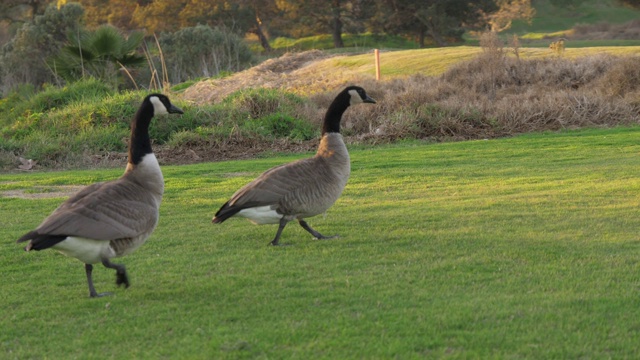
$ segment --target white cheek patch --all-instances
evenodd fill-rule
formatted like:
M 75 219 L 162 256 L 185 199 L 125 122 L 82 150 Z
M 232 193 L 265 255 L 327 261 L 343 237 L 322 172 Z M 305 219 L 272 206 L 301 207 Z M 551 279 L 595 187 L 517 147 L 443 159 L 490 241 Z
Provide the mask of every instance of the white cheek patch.
M 167 108 L 165 106 L 160 99 L 156 96 L 154 96 L 149 99 L 152 104 L 153 104 L 154 108 L 154 115 L 159 115 L 168 114 Z
M 356 90 L 349 90 L 350 98 L 350 105 L 354 105 L 356 104 L 363 103 L 363 100 L 360 95 Z

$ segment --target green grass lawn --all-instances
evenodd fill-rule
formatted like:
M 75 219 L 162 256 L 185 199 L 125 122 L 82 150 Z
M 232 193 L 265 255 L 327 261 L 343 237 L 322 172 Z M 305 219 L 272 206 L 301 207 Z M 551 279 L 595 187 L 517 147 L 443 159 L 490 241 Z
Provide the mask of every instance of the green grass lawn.
M 58 185 L 82 185 L 119 176 L 123 169 L 0 174 L 1 273 L 0 358 L 169 358 L 173 359 L 264 358 L 529 358 L 534 359 L 635 358 L 640 350 L 640 252 L 638 208 L 640 204 L 640 127 L 530 135 L 507 139 L 434 144 L 414 142 L 371 148 L 362 146 L 352 149 L 352 176 L 341 199 L 326 214 L 308 220 L 322 234 L 341 234 L 340 239 L 317 241 L 295 223 L 286 227 L 281 241 L 292 246 L 268 247 L 277 226 L 255 226 L 240 218 L 214 226 L 209 221 L 217 209 L 240 186 L 271 166 L 307 155 L 292 155 L 252 160 L 165 167 L 166 189 L 159 227 L 142 249 L 120 261 L 128 266 L 132 284 L 128 290 L 114 288 L 115 273 L 98 265 L 94 273 L 97 291 L 114 291 L 111 297 L 89 299 L 82 263 L 51 251 L 24 253 L 14 239 L 33 228 L 61 202 L 63 198 L 25 199 L 7 197 L 7 193 L 43 187 L 49 196 Z

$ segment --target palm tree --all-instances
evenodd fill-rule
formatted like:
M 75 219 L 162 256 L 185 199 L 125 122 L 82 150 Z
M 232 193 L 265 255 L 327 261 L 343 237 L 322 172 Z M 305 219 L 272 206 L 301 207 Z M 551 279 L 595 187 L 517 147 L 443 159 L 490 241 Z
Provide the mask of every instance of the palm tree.
M 135 52 L 143 40 L 144 34 L 140 32 L 132 32 L 128 37 L 124 37 L 116 28 L 105 24 L 94 31 L 80 30 L 76 33 L 68 34 L 68 42 L 57 55 L 50 59 L 49 63 L 54 72 L 68 81 L 75 81 L 87 77 L 94 77 L 111 84 L 116 89 L 122 78 L 121 69 L 125 70 L 129 67 L 136 67 L 142 65 L 146 59 Z

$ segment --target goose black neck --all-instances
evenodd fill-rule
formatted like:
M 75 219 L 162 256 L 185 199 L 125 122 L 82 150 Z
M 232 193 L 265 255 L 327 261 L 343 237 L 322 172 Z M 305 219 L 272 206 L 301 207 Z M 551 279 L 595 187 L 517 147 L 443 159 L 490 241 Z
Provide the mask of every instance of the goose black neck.
M 341 92 L 336 98 L 329 107 L 327 111 L 324 119 L 322 131 L 322 136 L 326 133 L 340 133 L 340 125 L 343 114 L 350 105 L 349 100 L 349 95 Z
M 153 114 L 153 105 L 146 100 L 138 110 L 131 125 L 131 135 L 129 147 L 129 157 L 128 162 L 135 165 L 139 164 L 144 156 L 152 152 L 151 141 L 149 135 L 149 127 Z

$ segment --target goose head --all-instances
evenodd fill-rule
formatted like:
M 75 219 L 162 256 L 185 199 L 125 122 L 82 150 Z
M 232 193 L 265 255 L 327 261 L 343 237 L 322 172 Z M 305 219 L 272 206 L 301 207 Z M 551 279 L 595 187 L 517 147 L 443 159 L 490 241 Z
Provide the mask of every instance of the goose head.
M 366 91 L 362 87 L 356 86 L 348 86 L 338 94 L 329 107 L 326 113 L 323 124 L 322 134 L 329 133 L 340 133 L 340 124 L 343 114 L 349 106 L 364 103 L 371 103 L 375 105 L 376 101 L 367 95 Z
M 343 91 L 350 95 L 349 101 L 349 105 L 353 105 L 363 103 L 371 103 L 375 104 L 377 102 L 367 95 L 366 91 L 362 88 L 358 86 L 349 86 Z
M 156 94 L 151 94 L 147 96 L 146 101 L 150 102 L 153 106 L 153 115 L 161 115 L 175 113 L 180 114 L 184 114 L 183 110 L 179 108 L 174 105 L 169 101 L 168 97 L 162 94 Z

